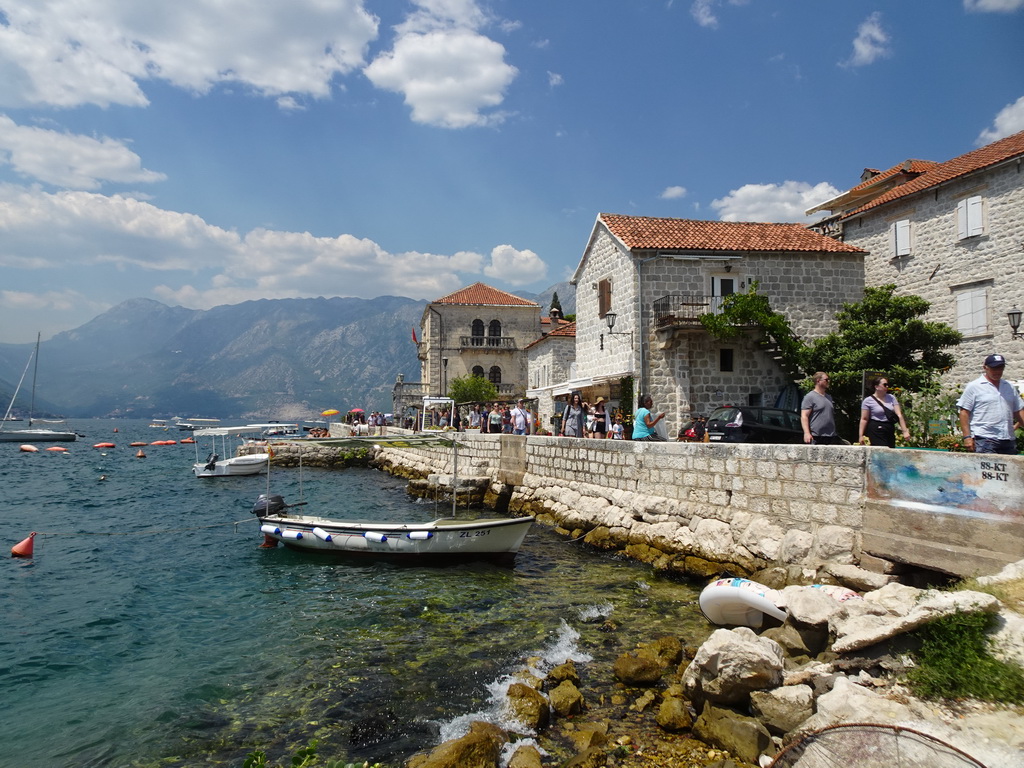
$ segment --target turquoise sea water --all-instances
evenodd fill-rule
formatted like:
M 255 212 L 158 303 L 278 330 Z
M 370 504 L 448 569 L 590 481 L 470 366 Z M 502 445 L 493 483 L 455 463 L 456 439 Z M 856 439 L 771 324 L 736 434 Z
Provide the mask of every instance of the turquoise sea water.
M 483 563 L 434 568 L 334 559 L 257 546 L 263 540 L 248 509 L 267 486 L 266 476 L 196 480 L 189 471 L 196 454 L 192 445 L 148 446 L 143 460 L 129 442 L 183 438 L 183 433 L 155 430 L 142 421 L 77 421 L 72 426 L 87 437 L 66 445 L 68 454 L 19 452 L 17 443 L 0 443 L 0 485 L 4 490 L 0 569 L 0 728 L 3 733 L 0 766 L 52 768 L 91 766 L 239 766 L 246 753 L 259 747 L 278 760 L 316 738 L 322 755 L 393 762 L 452 734 L 469 718 L 500 711 L 500 680 L 535 654 L 557 663 L 572 656 L 597 667 L 645 638 L 664 632 L 700 640 L 709 631 L 694 604 L 696 588 L 656 576 L 648 568 L 593 552 L 534 525 L 512 569 Z M 272 491 L 342 517 L 430 519 L 436 507 L 408 498 L 404 482 L 372 470 L 273 470 Z M 32 560 L 8 558 L 10 548 L 33 531 L 39 531 Z M 115 441 L 116 449 L 95 449 L 93 443 Z

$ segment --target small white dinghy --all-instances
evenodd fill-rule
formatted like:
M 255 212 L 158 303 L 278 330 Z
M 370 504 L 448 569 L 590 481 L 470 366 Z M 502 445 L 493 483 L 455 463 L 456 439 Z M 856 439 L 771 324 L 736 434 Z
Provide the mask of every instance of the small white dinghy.
M 712 624 L 760 628 L 766 615 L 781 621 L 785 621 L 788 615 L 784 607 L 784 601 L 780 592 L 764 585 L 744 578 L 724 578 L 713 582 L 704 588 L 699 597 L 699 608 Z

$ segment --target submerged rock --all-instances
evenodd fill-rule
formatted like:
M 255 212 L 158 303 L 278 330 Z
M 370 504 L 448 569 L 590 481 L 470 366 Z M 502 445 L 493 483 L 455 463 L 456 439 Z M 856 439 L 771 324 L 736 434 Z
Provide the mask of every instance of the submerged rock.
M 460 738 L 444 742 L 429 753 L 416 755 L 405 762 L 406 768 L 497 768 L 502 747 L 508 740 L 507 734 L 495 725 L 480 721 L 471 724 L 469 733 Z

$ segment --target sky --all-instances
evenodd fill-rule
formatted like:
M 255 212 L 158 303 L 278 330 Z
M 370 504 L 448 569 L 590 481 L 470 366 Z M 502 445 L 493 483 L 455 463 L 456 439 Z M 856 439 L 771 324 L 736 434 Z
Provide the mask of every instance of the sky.
M 924 0 L 824 2 L 820 0 L 36 0 L 0 0 L 0 343 L 26 343 L 77 327 L 125 300 L 142 297 L 195 309 L 264 298 L 398 295 L 431 301 L 478 280 L 508 291 L 539 292 L 572 276 L 599 213 L 740 221 L 810 222 L 805 210 L 857 184 L 864 167 L 886 169 L 907 159 L 946 160 L 1024 128 L 1024 0 Z

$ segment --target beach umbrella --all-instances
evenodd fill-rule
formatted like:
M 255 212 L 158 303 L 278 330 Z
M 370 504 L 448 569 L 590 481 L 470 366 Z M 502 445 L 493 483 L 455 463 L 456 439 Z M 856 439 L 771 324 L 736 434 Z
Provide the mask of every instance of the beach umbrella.
M 321 416 L 326 416 L 324 417 L 340 414 L 340 411 L 336 409 L 328 409 L 321 412 Z
M 351 413 L 363 412 L 362 408 L 355 407 L 357 408 L 352 408 L 348 411 Z

